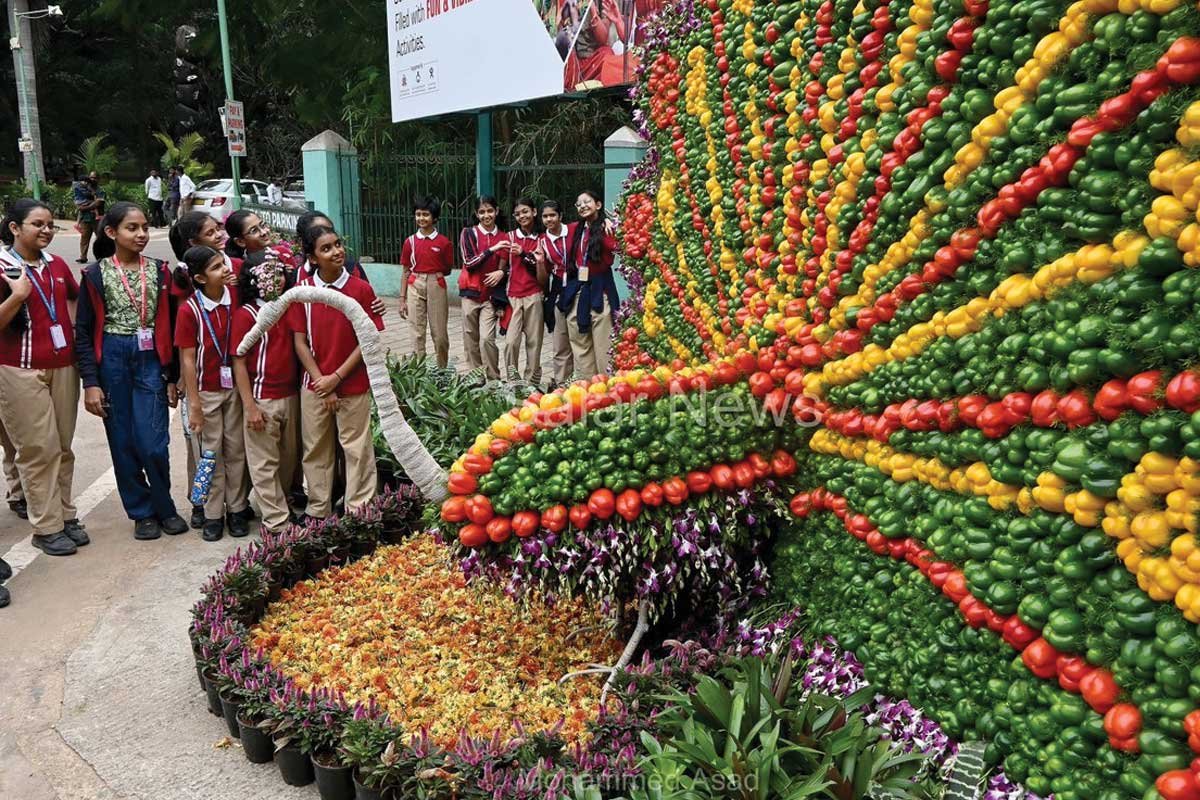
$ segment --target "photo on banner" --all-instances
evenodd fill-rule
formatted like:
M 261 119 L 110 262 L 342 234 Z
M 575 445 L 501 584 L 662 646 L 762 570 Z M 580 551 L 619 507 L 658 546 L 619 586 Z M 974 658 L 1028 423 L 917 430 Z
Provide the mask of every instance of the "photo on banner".
M 663 0 L 532 0 L 564 63 L 563 74 L 563 90 L 569 92 L 625 85 L 634 82 L 638 59 L 632 49 L 638 44 L 638 29 L 641 22 L 663 6 Z

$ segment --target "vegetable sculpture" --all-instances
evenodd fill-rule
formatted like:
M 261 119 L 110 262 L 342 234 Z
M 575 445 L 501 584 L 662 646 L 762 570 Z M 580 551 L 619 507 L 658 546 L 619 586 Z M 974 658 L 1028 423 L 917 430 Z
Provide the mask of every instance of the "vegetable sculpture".
M 987 741 L 987 757 L 1036 793 L 1061 798 L 1200 798 L 1200 548 L 1200 374 L 1191 367 L 1200 345 L 1200 10 L 1177 0 L 897 0 L 884 2 L 710 0 L 668 8 L 651 26 L 635 103 L 652 150 L 622 199 L 625 266 L 634 289 L 615 348 L 621 372 L 531 399 L 494 423 L 452 468 L 441 518 L 467 551 L 466 568 L 524 584 L 640 602 L 642 628 L 659 615 L 715 608 L 762 590 L 769 539 L 774 596 L 804 606 L 813 625 L 855 652 L 880 690 L 907 697 L 959 739 Z

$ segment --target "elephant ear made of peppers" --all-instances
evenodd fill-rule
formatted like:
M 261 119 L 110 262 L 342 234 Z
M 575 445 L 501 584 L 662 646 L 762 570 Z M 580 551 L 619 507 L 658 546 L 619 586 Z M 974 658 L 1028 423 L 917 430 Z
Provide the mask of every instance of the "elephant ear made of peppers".
M 452 469 L 443 518 L 459 537 L 469 569 L 631 599 L 680 598 L 683 587 L 733 592 L 695 552 L 726 550 L 751 593 L 771 536 L 772 592 L 781 600 L 804 604 L 816 632 L 832 634 L 862 660 L 869 679 L 887 693 L 906 696 L 960 740 L 987 741 L 986 758 L 1034 793 L 1060 800 L 1200 797 L 1200 551 L 1196 539 L 1200 506 L 1200 303 L 1200 9 L 1177 0 L 997 0 L 864 2 L 710 0 L 669 6 L 646 25 L 634 108 L 650 150 L 621 201 L 624 264 L 631 288 L 614 351 L 621 372 L 531 400 L 496 422 Z M 730 439 L 690 411 L 658 412 L 667 397 L 728 396 L 736 409 Z M 792 520 L 766 529 L 761 520 L 782 504 Z M 641 412 L 623 421 L 605 415 L 626 406 Z M 704 538 L 711 518 L 721 541 Z

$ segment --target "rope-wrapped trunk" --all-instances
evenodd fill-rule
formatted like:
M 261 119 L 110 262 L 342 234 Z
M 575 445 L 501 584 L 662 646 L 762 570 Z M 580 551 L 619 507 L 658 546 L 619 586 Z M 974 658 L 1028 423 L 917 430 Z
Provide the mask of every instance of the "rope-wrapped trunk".
M 382 433 L 393 453 L 409 477 L 431 503 L 439 503 L 447 497 L 447 474 L 431 455 L 403 416 L 392 386 L 379 333 L 369 316 L 355 300 L 335 290 L 311 286 L 297 286 L 287 291 L 283 296 L 261 308 L 255 326 L 238 345 L 237 354 L 242 356 L 259 341 L 264 333 L 281 320 L 288 307 L 295 303 L 323 303 L 339 311 L 349 319 L 355 330 L 379 415 Z

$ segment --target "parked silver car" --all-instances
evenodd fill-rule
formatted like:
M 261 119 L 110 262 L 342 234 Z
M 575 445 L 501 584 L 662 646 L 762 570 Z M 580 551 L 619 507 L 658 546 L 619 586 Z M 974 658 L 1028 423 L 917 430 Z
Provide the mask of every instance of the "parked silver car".
M 222 223 L 234 211 L 233 204 L 232 179 L 209 179 L 198 184 L 194 197 L 193 210 L 202 211 Z M 244 178 L 241 182 L 242 203 L 267 204 L 267 184 L 261 181 Z

